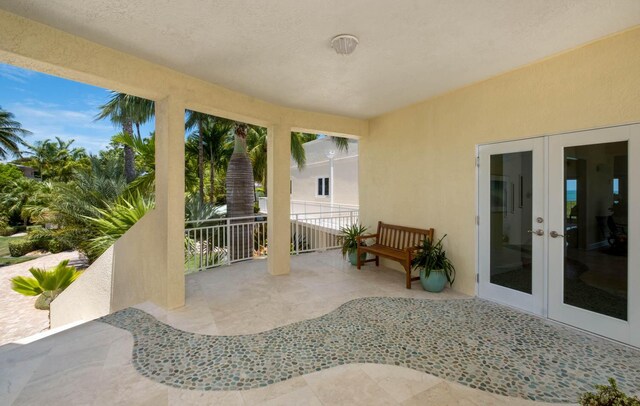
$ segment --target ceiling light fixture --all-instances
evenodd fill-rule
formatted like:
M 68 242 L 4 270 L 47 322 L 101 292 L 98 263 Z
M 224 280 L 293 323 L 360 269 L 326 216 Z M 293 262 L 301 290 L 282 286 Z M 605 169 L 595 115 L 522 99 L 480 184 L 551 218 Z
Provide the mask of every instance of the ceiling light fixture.
M 337 54 L 344 55 L 348 55 L 354 52 L 355 49 L 359 42 L 358 38 L 355 36 L 347 34 L 342 34 L 334 37 L 331 41 L 331 47 L 335 50 Z

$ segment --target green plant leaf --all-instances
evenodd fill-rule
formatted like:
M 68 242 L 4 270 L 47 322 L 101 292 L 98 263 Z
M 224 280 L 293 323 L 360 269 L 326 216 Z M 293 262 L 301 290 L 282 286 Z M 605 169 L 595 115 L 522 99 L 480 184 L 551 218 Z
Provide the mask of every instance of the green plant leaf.
M 19 276 L 12 278 L 12 289 L 21 294 L 28 296 L 33 296 L 48 292 L 58 292 L 51 295 L 53 297 L 65 289 L 79 277 L 81 273 L 72 266 L 68 266 L 68 260 L 64 260 L 50 270 L 46 270 L 37 268 L 32 268 L 29 270 L 33 277 L 25 277 Z
M 40 285 L 36 279 L 29 277 L 20 276 L 16 276 L 11 279 L 12 283 L 12 289 L 16 292 L 26 296 L 36 296 L 42 293 L 43 291 Z

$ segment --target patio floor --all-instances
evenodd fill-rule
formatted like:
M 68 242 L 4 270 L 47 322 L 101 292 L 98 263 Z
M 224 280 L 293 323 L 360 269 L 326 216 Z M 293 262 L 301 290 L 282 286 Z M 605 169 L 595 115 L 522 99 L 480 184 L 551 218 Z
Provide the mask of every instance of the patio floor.
M 274 277 L 267 274 L 265 262 L 257 260 L 187 276 L 187 306 L 169 313 L 147 303 L 22 346 L 11 344 L 0 347 L 0 404 L 228 404 L 383 405 L 404 404 L 535 404 L 526 397 L 547 401 L 577 401 L 576 388 L 589 387 L 594 382 L 603 383 L 607 376 L 615 376 L 628 388 L 640 388 L 640 352 L 479 299 L 469 298 L 448 290 L 441 294 L 426 293 L 416 283 L 411 291 L 404 288 L 404 275 L 388 269 L 369 266 L 360 271 L 342 261 L 338 251 L 293 256 L 291 275 Z

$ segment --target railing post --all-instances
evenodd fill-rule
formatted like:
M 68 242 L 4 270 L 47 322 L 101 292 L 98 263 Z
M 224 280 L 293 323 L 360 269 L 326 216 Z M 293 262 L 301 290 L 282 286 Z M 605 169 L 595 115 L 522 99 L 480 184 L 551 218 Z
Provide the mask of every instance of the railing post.
M 298 242 L 300 238 L 299 219 L 298 214 L 294 214 L 295 219 L 295 223 L 294 221 L 295 227 L 295 233 L 294 246 L 295 254 L 299 256 L 299 246 Z
M 233 241 L 233 234 L 231 228 L 231 222 L 230 218 L 227 218 L 225 228 L 227 239 L 228 248 L 227 249 L 227 265 L 231 264 L 232 253 Z

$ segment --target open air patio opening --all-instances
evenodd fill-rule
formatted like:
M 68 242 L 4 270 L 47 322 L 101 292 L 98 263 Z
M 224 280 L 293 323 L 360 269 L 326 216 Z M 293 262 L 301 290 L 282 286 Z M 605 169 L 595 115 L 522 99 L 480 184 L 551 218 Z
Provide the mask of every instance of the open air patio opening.
M 495 404 L 574 401 L 612 376 L 632 396 L 640 385 L 640 249 L 640 221 L 630 209 L 627 219 L 615 214 L 621 202 L 633 208 L 640 197 L 640 189 L 631 177 L 640 172 L 640 103 L 636 89 L 640 87 L 640 9 L 636 1 L 622 1 L 614 7 L 593 2 L 439 5 L 434 2 L 346 5 L 334 0 L 322 7 L 286 0 L 266 7 L 241 1 L 226 6 L 188 2 L 180 7 L 140 2 L 121 8 L 59 0 L 51 5 L 8 1 L 0 7 L 0 61 L 148 98 L 156 106 L 155 207 L 114 244 L 110 261 L 93 269 L 106 283 L 99 285 L 81 277 L 63 294 L 92 298 L 89 306 L 66 309 L 65 317 L 87 323 L 27 345 L 0 348 L 2 399 L 24 405 L 52 397 L 89 403 L 118 402 L 253 404 L 263 402 L 326 404 L 408 404 L 474 401 Z M 250 182 L 259 213 L 216 219 L 188 219 L 185 201 L 185 113 L 191 111 L 254 126 L 267 143 L 264 182 Z M 421 282 L 406 290 L 399 264 L 386 260 L 355 270 L 336 249 L 335 225 L 362 223 L 372 230 L 378 222 L 435 230 L 456 270 L 456 282 L 437 295 L 421 290 Z M 291 132 L 317 133 L 358 139 L 358 209 L 299 214 L 292 209 Z M 585 157 L 601 192 L 584 199 L 589 219 L 572 216 L 566 202 L 566 152 L 576 148 L 626 142 L 628 154 Z M 590 270 L 568 276 L 565 255 L 579 233 L 589 242 L 577 247 L 595 255 L 602 248 L 626 255 L 626 264 L 616 268 L 616 281 L 597 282 L 611 271 L 608 261 L 587 264 Z M 610 312 L 569 300 L 565 288 L 570 276 L 601 292 L 616 284 L 624 267 L 626 285 L 614 294 L 624 299 Z M 525 179 L 528 170 L 501 175 L 490 165 L 493 155 L 530 152 L 531 179 Z M 316 178 L 317 194 L 333 196 L 331 175 Z M 350 39 L 351 56 L 336 55 L 335 36 Z M 267 185 L 266 208 L 261 211 L 258 187 Z M 593 228 L 594 219 L 610 219 L 613 226 Z M 494 254 L 494 246 L 512 250 L 502 257 Z M 517 227 L 507 220 L 518 214 L 523 216 Z M 508 257 L 497 273 L 494 261 Z M 503 279 L 515 271 L 517 281 Z M 249 130 L 235 124 L 233 132 Z

